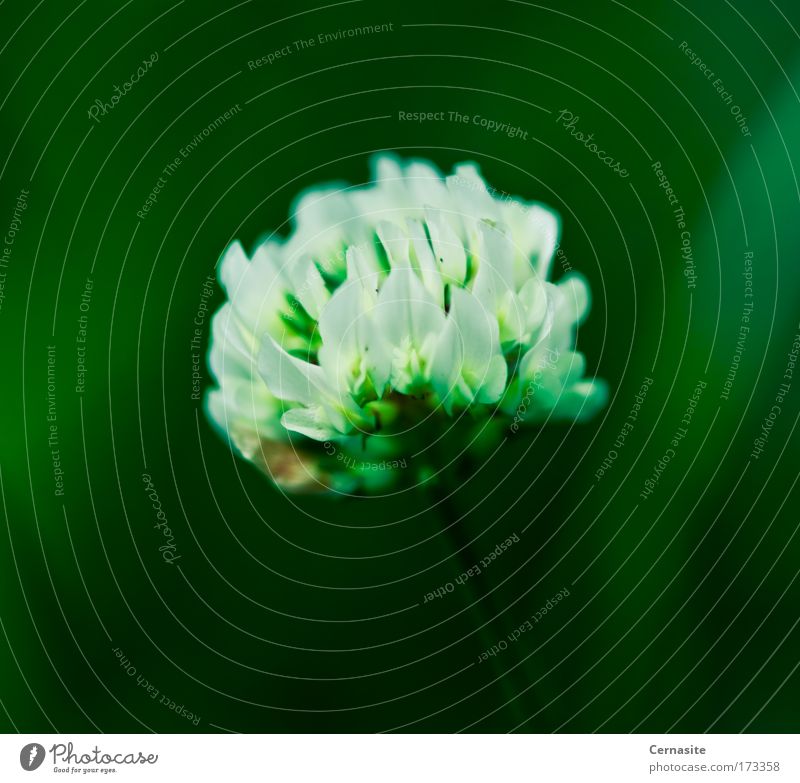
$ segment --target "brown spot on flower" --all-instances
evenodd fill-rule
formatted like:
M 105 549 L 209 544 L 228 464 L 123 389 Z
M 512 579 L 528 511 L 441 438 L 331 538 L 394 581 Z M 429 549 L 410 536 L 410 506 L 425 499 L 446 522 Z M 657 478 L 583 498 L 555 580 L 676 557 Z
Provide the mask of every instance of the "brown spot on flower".
M 309 452 L 285 442 L 266 439 L 261 439 L 259 448 L 253 456 L 253 461 L 280 487 L 288 492 L 314 494 L 328 492 L 331 488 L 331 476 L 321 469 L 319 459 Z

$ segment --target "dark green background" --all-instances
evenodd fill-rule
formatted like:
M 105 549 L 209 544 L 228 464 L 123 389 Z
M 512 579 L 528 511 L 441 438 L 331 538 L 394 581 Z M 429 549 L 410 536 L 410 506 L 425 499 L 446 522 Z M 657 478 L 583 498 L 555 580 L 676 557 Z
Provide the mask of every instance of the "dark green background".
M 800 375 L 794 380 L 760 460 L 748 456 L 775 398 L 798 327 L 799 9 L 789 1 L 761 2 L 379 3 L 360 0 L 321 8 L 293 3 L 30 3 L 8 0 L 0 8 L 0 149 L 0 234 L 5 235 L 21 188 L 31 191 L 7 271 L 0 321 L 3 348 L 0 567 L 0 726 L 6 731 L 509 731 L 798 731 L 798 419 Z M 463 482 L 446 517 L 419 493 L 365 500 L 289 499 L 276 492 L 250 465 L 233 458 L 192 399 L 189 343 L 204 281 L 231 238 L 251 246 L 263 232 L 287 232 L 289 208 L 298 191 L 325 180 L 368 181 L 370 153 L 386 149 L 431 159 L 444 169 L 474 159 L 494 188 L 551 204 L 563 217 L 563 254 L 591 283 L 595 306 L 578 339 L 590 369 L 610 382 L 610 406 L 587 426 L 556 425 L 512 437 L 492 459 L 461 467 Z M 650 500 L 638 499 L 643 483 L 666 448 L 698 379 L 708 382 L 686 438 Z M 685 284 L 678 231 L 650 164 L 660 160 L 687 214 L 698 278 L 693 292 Z M 754 319 L 729 401 L 719 399 L 741 323 L 744 252 L 754 252 Z M 140 223 L 136 214 L 167 163 L 217 116 L 238 102 L 243 110 L 203 141 L 169 180 L 152 212 Z M 332 42 L 251 70 L 247 62 L 317 33 L 388 22 L 394 31 Z M 523 126 L 529 139 L 508 139 L 471 124 L 398 122 L 398 111 L 457 111 Z M 56 345 L 56 402 L 66 495 L 56 498 L 47 435 L 47 345 Z M 164 564 L 142 480 L 145 462 L 174 531 L 181 567 Z M 564 108 L 631 172 L 627 181 L 614 175 L 554 120 Z M 521 540 L 477 577 L 439 601 L 423 603 L 424 594 L 453 579 L 514 532 Z M 646 376 L 655 379 L 639 420 L 607 476 L 594 480 Z M 678 48 L 683 40 L 713 69 L 745 113 L 753 137 L 745 138 L 715 88 Z M 98 125 L 86 112 L 157 50 L 159 61 Z M 565 586 L 571 594 L 529 632 L 487 663 L 476 660 Z M 75 387 L 77 319 L 86 277 L 92 277 L 85 394 Z M 200 718 L 197 727 L 149 696 L 118 664 L 116 646 L 147 681 Z

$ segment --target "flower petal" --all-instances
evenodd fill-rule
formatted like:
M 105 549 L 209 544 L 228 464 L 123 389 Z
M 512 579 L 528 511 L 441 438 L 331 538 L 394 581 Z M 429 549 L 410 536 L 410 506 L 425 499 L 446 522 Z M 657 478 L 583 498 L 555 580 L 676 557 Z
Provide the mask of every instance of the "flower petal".
M 451 304 L 447 322 L 437 346 L 433 362 L 432 379 L 439 398 L 445 401 L 454 393 L 456 403 L 469 404 L 475 399 L 485 402 L 495 402 L 502 394 L 507 375 L 507 366 L 500 351 L 499 332 L 496 320 L 473 294 L 463 289 L 453 288 L 451 292 Z
M 303 435 L 317 441 L 326 441 L 340 436 L 339 432 L 327 421 L 324 410 L 321 406 L 306 408 L 295 408 L 285 411 L 281 418 L 281 423 L 286 429 Z
M 306 256 L 287 264 L 288 275 L 293 285 L 293 294 L 310 316 L 317 320 L 322 309 L 329 299 L 331 295 L 318 268 L 311 258 Z
M 271 392 L 279 399 L 306 404 L 313 404 L 318 400 L 319 395 L 332 396 L 332 391 L 322 368 L 292 356 L 285 351 L 268 335 L 262 343 L 258 359 L 258 370 Z
M 444 282 L 462 285 L 466 279 L 467 267 L 466 255 L 462 241 L 451 227 L 447 220 L 439 210 L 428 208 L 425 209 L 426 224 L 428 228 L 435 257 L 439 263 Z
M 263 243 L 256 251 L 252 260 L 248 259 L 241 244 L 236 240 L 227 250 L 220 262 L 219 275 L 221 283 L 236 314 L 238 323 L 247 327 L 251 334 L 256 335 L 269 331 L 277 336 L 281 329 L 280 313 L 287 305 L 288 282 L 279 271 L 281 252 L 276 243 Z
M 394 223 L 389 221 L 381 221 L 377 227 L 377 233 L 382 244 L 389 258 L 391 267 L 394 268 L 410 268 L 411 264 L 409 252 L 410 246 L 409 238 L 405 231 Z
M 444 303 L 444 284 L 431 247 L 421 222 L 417 220 L 407 220 L 407 226 L 411 243 L 412 259 L 416 264 L 423 283 L 434 299 L 442 307 Z
M 430 336 L 438 335 L 445 319 L 443 311 L 411 268 L 393 268 L 380 290 L 376 313 L 377 326 L 390 344 L 399 345 L 407 338 L 418 347 Z
M 523 307 L 515 291 L 514 274 L 514 261 L 515 249 L 507 233 L 482 221 L 477 228 L 478 249 L 475 257 L 478 269 L 472 289 L 473 293 L 486 309 L 497 316 L 501 340 L 504 344 L 520 342 L 525 330 L 525 315 Z

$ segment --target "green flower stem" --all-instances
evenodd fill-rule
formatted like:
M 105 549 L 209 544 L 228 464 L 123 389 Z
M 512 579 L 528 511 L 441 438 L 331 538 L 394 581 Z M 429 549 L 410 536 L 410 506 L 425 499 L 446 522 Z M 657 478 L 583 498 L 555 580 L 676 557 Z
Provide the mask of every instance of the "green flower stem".
M 460 485 L 455 469 L 451 467 L 447 474 L 440 474 L 442 480 L 429 489 L 430 507 L 436 511 L 446 544 L 452 551 L 454 560 L 459 573 L 465 573 L 481 559 L 475 554 L 470 539 L 464 532 L 464 521 L 466 515 L 460 513 L 455 499 Z M 473 580 L 466 580 L 462 587 L 466 592 L 466 600 L 475 619 L 478 631 L 477 637 L 482 646 L 481 651 L 489 649 L 507 634 L 492 636 L 490 630 L 494 624 L 491 618 L 500 618 L 503 612 L 497 607 L 491 594 L 480 597 L 474 587 Z M 505 707 L 511 714 L 513 725 L 517 725 L 529 718 L 522 711 L 519 700 L 515 698 L 521 690 L 512 686 L 512 675 L 506 673 L 499 665 L 495 657 L 490 657 L 488 660 L 505 699 Z M 491 619 L 487 614 L 485 607 L 490 611 Z M 502 621 L 498 621 L 498 625 L 503 625 Z

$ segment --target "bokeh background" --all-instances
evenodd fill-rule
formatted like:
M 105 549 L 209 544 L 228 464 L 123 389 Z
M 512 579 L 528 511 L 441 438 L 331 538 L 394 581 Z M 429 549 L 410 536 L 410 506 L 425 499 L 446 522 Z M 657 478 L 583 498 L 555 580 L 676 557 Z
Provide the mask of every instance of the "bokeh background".
M 800 9 L 793 2 L 521 2 L 209 2 L 29 3 L 7 0 L 0 7 L 0 186 L 2 383 L 0 481 L 0 728 L 8 732 L 191 731 L 797 731 L 800 648 L 798 508 L 800 369 L 793 367 L 799 324 Z M 368 182 L 370 155 L 381 150 L 430 159 L 447 172 L 459 161 L 474 160 L 497 190 L 545 202 L 561 213 L 563 230 L 555 277 L 572 268 L 589 278 L 594 310 L 577 338 L 591 370 L 610 383 L 610 405 L 592 423 L 523 431 L 485 461 L 461 466 L 462 481 L 446 514 L 419 491 L 376 499 L 291 498 L 282 495 L 217 437 L 192 393 L 194 320 L 221 251 L 237 236 L 249 247 L 266 232 L 285 233 L 296 193 L 321 181 Z M 456 112 L 520 126 L 527 137 L 510 138 L 470 122 L 403 122 L 398 112 Z M 700 382 L 706 383 L 685 436 L 649 497 L 641 496 Z M 600 161 L 557 120 L 564 110 L 630 173 L 623 179 Z M 176 561 L 165 563 L 143 474 L 150 476 L 173 533 Z M 89 111 L 155 54 L 152 68 L 105 113 L 93 119 Z M 520 540 L 465 585 L 453 580 L 513 534 Z M 653 379 L 634 425 L 619 448 L 615 444 L 645 379 Z M 686 216 L 682 230 L 653 168 L 659 162 Z M 136 214 L 176 156 L 182 158 L 143 220 Z M 570 593 L 514 642 L 514 630 L 565 589 Z M 294 42 L 342 30 L 340 37 L 302 50 Z M 389 30 L 350 37 L 346 30 L 388 24 Z M 685 276 L 684 229 L 696 279 Z M 201 131 L 237 105 L 235 113 L 205 137 Z M 425 595 L 450 583 L 454 590 L 427 602 Z M 208 319 L 201 318 L 201 353 L 208 343 Z M 603 476 L 597 471 L 613 448 L 617 456 Z M 724 384 L 734 361 L 738 370 L 726 396 Z M 769 435 L 753 454 L 766 418 Z M 288 46 L 279 60 L 254 63 Z M 217 286 L 208 307 L 223 301 Z

